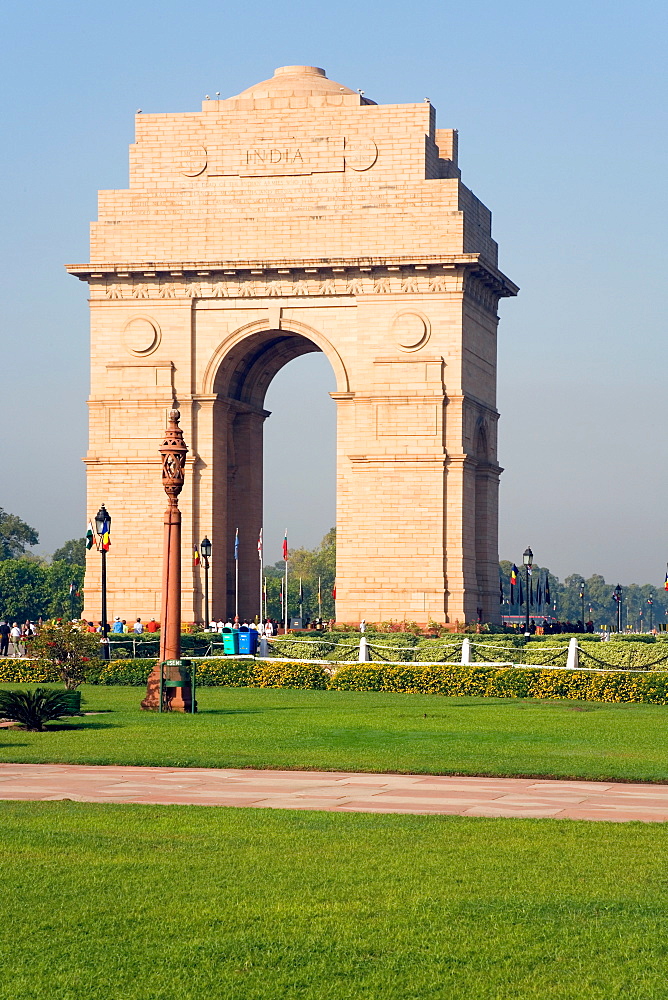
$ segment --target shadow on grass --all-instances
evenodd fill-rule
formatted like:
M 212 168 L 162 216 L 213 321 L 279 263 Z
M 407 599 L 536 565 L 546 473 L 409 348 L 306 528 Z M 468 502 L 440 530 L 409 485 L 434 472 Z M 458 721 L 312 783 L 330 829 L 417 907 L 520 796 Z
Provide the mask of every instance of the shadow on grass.
M 92 722 L 72 723 L 74 724 L 61 723 L 53 725 L 47 722 L 44 732 L 51 732 L 93 730 L 116 728 L 121 728 L 120 724 L 112 723 Z

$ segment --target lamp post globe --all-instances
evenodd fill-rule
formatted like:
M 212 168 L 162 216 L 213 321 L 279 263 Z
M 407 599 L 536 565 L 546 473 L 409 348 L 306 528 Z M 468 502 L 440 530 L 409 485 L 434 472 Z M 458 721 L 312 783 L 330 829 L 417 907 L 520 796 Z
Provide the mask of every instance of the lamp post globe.
M 621 633 L 622 629 L 621 628 L 622 610 L 621 612 L 622 602 L 622 589 L 620 584 L 617 584 L 614 590 L 614 594 L 617 605 L 617 632 Z
M 208 584 L 209 562 L 212 550 L 212 543 L 206 535 L 200 543 L 200 552 L 202 557 L 205 577 L 204 582 L 204 613 L 205 619 L 204 623 L 205 629 L 209 628 L 210 621 L 209 614 L 209 589 Z
M 523 554 L 523 562 L 525 569 L 525 636 L 530 636 L 530 600 L 529 579 L 530 573 L 533 563 L 533 553 L 530 547 L 527 547 Z

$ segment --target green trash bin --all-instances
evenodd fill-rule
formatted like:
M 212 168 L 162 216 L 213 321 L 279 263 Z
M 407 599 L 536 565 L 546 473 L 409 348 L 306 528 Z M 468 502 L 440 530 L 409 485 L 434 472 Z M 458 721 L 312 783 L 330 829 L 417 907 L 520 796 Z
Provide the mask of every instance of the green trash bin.
M 224 629 L 222 633 L 223 639 L 223 649 L 224 655 L 238 655 L 239 651 L 239 633 L 237 629 Z
M 80 714 L 81 710 L 81 692 L 76 690 L 73 691 L 67 690 L 64 693 L 67 699 L 68 704 L 67 709 L 67 714 Z

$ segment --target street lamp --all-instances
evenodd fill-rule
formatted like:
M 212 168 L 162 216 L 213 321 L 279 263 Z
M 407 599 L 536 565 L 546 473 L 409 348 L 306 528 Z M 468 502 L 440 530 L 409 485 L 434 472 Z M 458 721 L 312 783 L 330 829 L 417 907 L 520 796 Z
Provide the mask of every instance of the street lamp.
M 647 599 L 647 603 L 649 607 L 649 629 L 651 633 L 653 629 L 653 598 L 651 597 Z
M 205 576 L 204 583 L 205 622 L 205 628 L 209 628 L 209 589 L 208 584 L 209 562 L 212 550 L 212 544 L 206 535 L 200 544 L 200 550 L 203 562 L 204 572 Z
M 533 554 L 531 548 L 527 547 L 523 554 L 523 562 L 525 569 L 525 598 L 526 604 L 525 627 L 525 636 L 529 636 L 531 634 L 529 624 L 530 611 L 529 606 L 530 602 L 529 579 L 530 571 L 533 564 Z
M 109 547 L 109 540 L 111 521 L 111 516 L 103 503 L 95 517 L 97 535 L 100 540 L 101 564 L 101 598 L 102 632 L 101 644 L 102 648 L 102 659 L 109 660 L 110 656 L 108 634 L 107 607 L 106 555 Z
M 613 594 L 614 598 L 617 604 L 617 629 L 618 633 L 621 633 L 621 619 L 622 597 L 622 589 L 619 583 L 615 586 Z

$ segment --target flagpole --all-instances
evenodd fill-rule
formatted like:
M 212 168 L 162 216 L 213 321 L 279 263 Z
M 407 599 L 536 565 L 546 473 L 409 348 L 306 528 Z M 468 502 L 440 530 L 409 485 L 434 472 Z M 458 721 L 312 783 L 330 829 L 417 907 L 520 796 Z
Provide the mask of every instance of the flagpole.
M 260 528 L 258 543 L 259 569 L 259 622 L 260 624 L 264 621 L 263 614 L 263 553 L 262 528 Z
M 287 545 L 287 528 L 284 536 L 286 540 L 285 545 L 285 571 L 284 604 L 284 634 L 287 635 L 288 627 L 289 623 L 288 618 L 288 553 L 289 551 Z
M 319 618 L 322 618 L 322 605 L 321 582 L 321 576 L 318 576 L 318 607 L 319 611 L 318 614 Z
M 235 618 L 238 619 L 239 609 L 238 597 L 239 595 L 239 571 L 238 548 L 238 529 L 237 527 L 235 538 L 235 612 Z
M 302 579 L 300 575 L 299 582 L 299 616 L 302 621 L 302 628 L 303 626 L 303 596 Z

